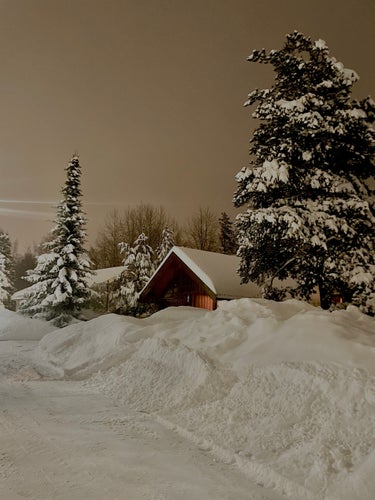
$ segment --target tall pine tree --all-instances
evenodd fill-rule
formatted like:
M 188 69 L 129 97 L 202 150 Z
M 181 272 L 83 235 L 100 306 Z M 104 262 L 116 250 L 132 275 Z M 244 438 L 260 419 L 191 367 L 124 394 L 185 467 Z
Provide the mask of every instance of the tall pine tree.
M 56 326 L 65 326 L 73 317 L 77 317 L 83 307 L 87 304 L 90 294 L 87 283 L 91 274 L 89 261 L 84 248 L 86 234 L 84 228 L 86 220 L 82 211 L 81 200 L 82 195 L 80 186 L 81 176 L 81 169 L 78 156 L 74 155 L 65 170 L 67 178 L 62 190 L 63 199 L 58 206 L 56 224 L 52 232 L 53 239 L 44 245 L 45 253 L 38 257 L 36 269 L 29 273 L 28 280 L 34 283 L 30 293 L 21 308 L 23 312 L 32 316 L 38 313 L 53 321 Z
M 351 99 L 352 86 L 358 79 L 357 74 L 329 55 L 325 42 L 321 40 L 315 42 L 297 31 L 287 36 L 284 48 L 266 54 L 265 50 L 253 51 L 249 61 L 272 65 L 276 74 L 272 88 L 252 91 L 245 105 L 258 104 L 252 116 L 261 121 L 250 142 L 251 165 L 242 169 L 237 176 L 238 187 L 234 197 L 234 204 L 238 207 L 247 206 L 247 210 L 237 217 L 241 263 L 239 271 L 243 281 L 254 280 L 263 287 L 266 296 L 273 296 L 275 278 L 283 279 L 289 276 L 297 281 L 299 294 L 308 299 L 314 287 L 319 287 L 323 308 L 330 305 L 332 292 L 337 291 L 348 301 L 354 302 L 369 313 L 374 292 L 374 262 L 375 211 L 368 180 L 374 176 L 374 130 L 370 123 L 374 118 L 375 104 L 369 97 L 361 102 Z

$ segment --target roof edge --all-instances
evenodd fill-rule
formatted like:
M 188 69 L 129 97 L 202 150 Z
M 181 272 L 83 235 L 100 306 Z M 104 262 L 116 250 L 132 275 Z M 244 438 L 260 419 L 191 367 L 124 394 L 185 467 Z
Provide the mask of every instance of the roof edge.
M 217 291 L 215 286 L 210 277 L 183 251 L 185 247 L 181 247 L 175 246 L 171 250 L 176 255 L 188 266 L 215 295 L 217 295 Z

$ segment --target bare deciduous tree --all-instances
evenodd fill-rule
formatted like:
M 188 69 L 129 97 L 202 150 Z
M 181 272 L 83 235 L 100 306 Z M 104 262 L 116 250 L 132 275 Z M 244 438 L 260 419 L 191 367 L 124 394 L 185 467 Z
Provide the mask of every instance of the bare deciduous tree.
M 200 207 L 198 213 L 192 216 L 188 222 L 186 232 L 189 245 L 195 248 L 208 251 L 219 251 L 219 225 L 217 216 L 208 208 L 204 208 Z
M 168 215 L 163 207 L 155 207 L 149 204 L 141 203 L 135 207 L 130 207 L 124 212 L 123 219 L 123 231 L 124 237 L 123 241 L 132 244 L 138 238 L 139 234 L 146 234 L 148 243 L 154 250 L 160 245 L 162 238 L 162 232 L 166 226 L 177 229 L 177 223 Z
M 129 207 L 121 214 L 116 209 L 108 214 L 104 227 L 99 233 L 94 247 L 90 249 L 90 257 L 97 268 L 121 266 L 123 258 L 120 253 L 119 243 L 127 243 L 131 246 L 139 235 L 143 233 L 147 236 L 149 245 L 155 250 L 161 243 L 163 230 L 167 226 L 173 230 L 175 240 L 178 245 L 181 241 L 181 232 L 175 220 L 168 215 L 163 207 L 155 207 L 150 204 L 142 203 L 134 207 Z
M 122 258 L 120 252 L 119 244 L 123 239 L 123 225 L 121 217 L 117 209 L 113 210 L 107 215 L 104 227 L 100 231 L 96 240 L 95 246 L 90 248 L 89 255 L 96 268 L 102 268 L 120 266 L 122 262 Z

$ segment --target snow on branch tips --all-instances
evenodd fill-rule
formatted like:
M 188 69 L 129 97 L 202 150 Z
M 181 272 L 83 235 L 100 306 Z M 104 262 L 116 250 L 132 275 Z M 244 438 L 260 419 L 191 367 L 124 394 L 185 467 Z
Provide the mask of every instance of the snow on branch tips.
M 240 274 L 243 282 L 254 281 L 263 286 L 264 276 L 291 277 L 298 283 L 300 296 L 308 299 L 313 289 L 319 288 L 322 307 L 330 308 L 334 296 L 340 295 L 342 301 L 360 306 L 366 312 L 375 313 L 366 300 L 373 296 L 375 279 L 375 207 L 367 180 L 375 177 L 375 168 L 373 151 L 375 140 L 374 124 L 375 116 L 375 103 L 369 98 L 358 101 L 351 97 L 352 86 L 358 79 L 356 72 L 347 68 L 330 55 L 326 42 L 322 40 L 313 41 L 302 33 L 295 31 L 287 35 L 284 47 L 267 53 L 265 49 L 254 50 L 248 59 L 251 63 L 272 64 L 275 74 L 273 85 L 265 89 L 256 89 L 249 93 L 245 106 L 255 106 L 252 116 L 261 121 L 250 139 L 250 165 L 244 168 L 236 175 L 237 187 L 233 200 L 235 207 L 245 207 L 245 211 L 235 220 L 240 243 L 238 251 L 241 261 Z M 366 277 L 366 284 L 357 276 Z
M 35 269 L 28 274 L 28 280 L 33 284 L 23 303 L 20 308 L 21 312 L 31 316 L 38 315 L 52 321 L 57 326 L 62 327 L 69 323 L 73 317 L 78 317 L 83 307 L 87 304 L 90 297 L 88 282 L 91 276 L 90 263 L 84 248 L 86 234 L 84 228 L 86 220 L 81 208 L 81 203 L 80 199 L 82 195 L 80 187 L 81 169 L 78 156 L 74 155 L 65 169 L 66 173 L 66 180 L 62 189 L 63 199 L 57 207 L 57 216 L 54 227 L 51 232 L 52 240 L 44 245 L 45 253 L 38 257 Z

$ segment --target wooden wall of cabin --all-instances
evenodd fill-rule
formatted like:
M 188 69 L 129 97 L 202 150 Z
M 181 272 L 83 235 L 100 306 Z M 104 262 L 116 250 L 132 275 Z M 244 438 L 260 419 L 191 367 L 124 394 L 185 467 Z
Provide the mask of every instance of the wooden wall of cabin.
M 181 306 L 182 305 L 196 307 L 212 310 L 216 308 L 216 298 L 197 280 L 192 279 L 182 268 L 176 274 L 169 284 L 166 290 L 159 300 L 159 307 Z

